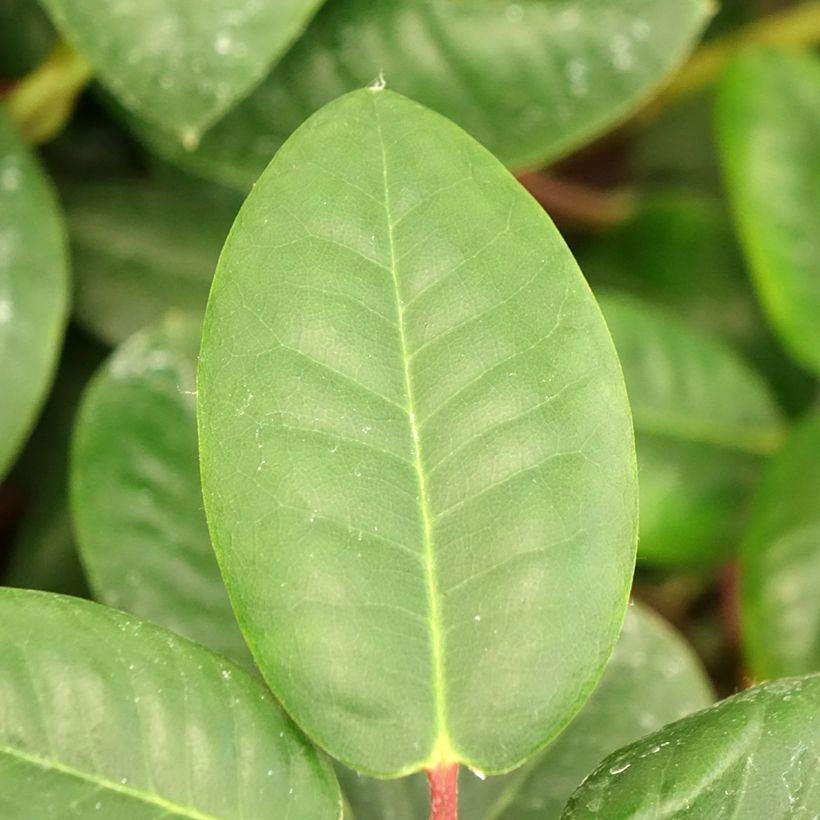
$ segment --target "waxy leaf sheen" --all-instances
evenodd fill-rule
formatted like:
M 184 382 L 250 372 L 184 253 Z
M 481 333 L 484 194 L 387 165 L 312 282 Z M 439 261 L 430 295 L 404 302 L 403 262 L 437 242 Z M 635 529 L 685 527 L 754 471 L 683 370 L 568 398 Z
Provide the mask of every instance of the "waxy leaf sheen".
M 127 109 L 166 131 L 188 147 L 196 145 L 202 133 L 260 81 L 306 25 L 322 0 L 117 0 L 106 4 L 95 0 L 41 0 L 58 30 L 88 58 L 104 84 Z
M 571 798 L 562 816 L 562 820 L 580 820 L 584 818 L 651 818 L 655 820 L 681 817 L 742 820 L 790 820 L 801 817 L 816 817 L 820 811 L 820 783 L 816 777 L 820 752 L 820 675 L 790 678 L 769 682 L 734 696 L 709 709 L 672 724 L 611 755 L 592 773 Z
M 622 377 L 606 326 L 572 256 L 547 216 L 497 160 L 452 123 L 397 94 L 376 88 L 344 96 L 311 118 L 281 149 L 243 206 L 221 257 L 206 315 L 198 378 L 198 403 L 204 499 L 214 544 L 241 628 L 267 681 L 299 725 L 343 763 L 366 773 L 397 776 L 444 763 L 463 763 L 490 773 L 514 768 L 558 733 L 590 695 L 620 630 L 633 568 L 636 520 L 636 482 L 630 417 Z
M 516 171 L 541 166 L 600 135 L 640 105 L 686 58 L 712 11 L 706 0 L 523 0 L 512 3 L 481 0 L 335 0 L 326 4 L 300 39 L 266 80 L 206 135 L 193 153 L 137 124 L 137 133 L 167 158 L 199 174 L 245 188 L 250 187 L 282 143 L 310 114 L 340 95 L 366 85 L 382 75 L 389 87 L 451 118 Z
M 62 221 L 53 191 L 33 158 L 0 111 L 0 396 L 0 478 L 6 473 L 34 422 L 51 381 L 63 335 L 69 299 L 68 266 L 67 251 Z
M 195 820 L 289 819 L 294 820 L 338 820 L 342 809 L 333 772 L 286 717 L 268 692 L 258 681 L 227 660 L 168 631 L 98 604 L 49 593 L 4 589 L 0 591 L 0 775 L 0 817 L 18 820 L 88 820 L 89 816 L 113 820 L 156 820 L 161 817 Z
M 72 509 L 81 556 L 93 591 L 101 601 L 158 624 L 252 667 L 250 656 L 235 621 L 210 542 L 203 511 L 199 477 L 194 390 L 201 321 L 175 314 L 159 325 L 140 332 L 121 345 L 95 377 L 84 399 L 74 438 L 71 475 Z

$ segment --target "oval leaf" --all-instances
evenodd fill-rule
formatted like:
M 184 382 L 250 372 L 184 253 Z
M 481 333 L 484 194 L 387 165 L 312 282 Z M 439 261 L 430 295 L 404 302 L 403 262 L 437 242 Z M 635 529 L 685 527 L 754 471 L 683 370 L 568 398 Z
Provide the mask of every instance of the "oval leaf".
M 623 617 L 634 558 L 635 484 L 631 428 L 622 379 L 605 325 L 569 251 L 544 213 L 495 159 L 451 123 L 390 91 L 364 90 L 340 99 L 315 116 L 283 147 L 244 205 L 222 255 L 207 314 L 198 380 L 204 496 L 215 547 L 242 627 L 265 677 L 300 724 L 342 761 L 365 772 L 398 775 L 449 761 L 495 772 L 516 766 L 559 731 L 589 694 L 613 645 Z M 544 657 L 555 659 L 555 673 L 542 675 Z
M 507 164 L 517 169 L 539 167 L 604 132 L 639 105 L 684 60 L 710 14 L 712 5 L 702 0 L 530 0 L 514 3 L 454 0 L 402 0 L 376 4 L 366 0 L 339 0 L 326 4 L 307 31 L 265 82 L 207 134 L 198 150 L 189 154 L 161 136 L 143 132 L 146 141 L 170 159 L 200 174 L 246 188 L 254 182 L 276 150 L 307 115 L 342 94 L 366 85 L 382 74 L 390 87 L 453 119 Z
M 0 407 L 0 478 L 4 475 L 30 430 L 50 383 L 62 340 L 68 306 L 68 267 L 63 228 L 54 194 L 33 158 L 20 142 L 0 111 L 0 384 L 2 388 L 2 403 Z
M 95 0 L 42 0 L 59 31 L 89 59 L 103 83 L 125 107 L 138 116 L 147 119 L 189 147 L 195 146 L 203 130 L 213 123 L 258 82 L 304 28 L 322 0 L 277 0 L 273 2 L 249 2 L 242 0 L 122 0 L 102 6 Z
M 65 207 L 76 271 L 75 316 L 91 331 L 109 344 L 118 344 L 137 331 L 160 320 L 168 309 L 176 309 L 198 313 L 204 310 L 219 252 L 238 209 L 233 197 L 219 197 L 193 187 L 186 188 L 167 182 L 152 180 L 139 183 L 96 183 L 65 186 L 61 191 Z
M 641 502 L 639 555 L 644 560 L 665 564 L 710 564 L 721 560 L 732 545 L 741 505 L 757 475 L 762 457 L 776 450 L 783 436 L 780 414 L 765 383 L 731 349 L 707 337 L 665 311 L 628 296 L 612 293 L 601 297 L 601 304 L 621 360 L 631 403 L 637 439 Z
M 169 632 L 96 604 L 53 594 L 4 589 L 0 593 L 0 789 L 0 815 L 17 820 L 100 817 L 121 820 L 152 820 L 161 816 L 201 820 L 280 817 L 308 820 L 334 820 L 340 816 L 338 789 L 331 771 L 282 713 L 268 691 L 246 673 L 228 661 Z
M 742 555 L 742 605 L 744 645 L 752 673 L 763 678 L 820 671 L 820 597 L 817 593 L 820 582 L 820 418 L 813 415 L 791 434 L 783 450 L 768 467 L 761 483 L 749 518 Z
M 673 724 L 607 758 L 575 793 L 561 817 L 565 819 L 610 817 L 658 819 L 686 816 L 701 818 L 731 817 L 737 820 L 758 820 L 816 816 L 820 810 L 820 785 L 816 776 L 820 745 L 820 728 L 816 717 L 820 704 L 820 676 L 776 680 L 735 696 L 707 710 Z
M 820 374 L 820 280 L 817 275 L 817 261 L 820 257 L 820 155 L 816 149 L 820 138 L 820 61 L 813 57 L 771 53 L 745 55 L 730 69 L 721 85 L 717 110 L 719 140 L 728 187 L 741 237 L 764 309 L 789 351 L 806 367 Z
M 598 687 L 573 722 L 544 752 L 515 772 L 483 781 L 463 772 L 459 787 L 462 814 L 471 820 L 541 820 L 558 817 L 571 793 L 604 756 L 652 731 L 711 704 L 714 698 L 704 671 L 691 649 L 673 629 L 646 607 L 630 606 L 621 636 Z M 423 816 L 428 787 L 422 775 L 397 781 L 378 781 L 339 770 L 343 788 L 357 820 L 413 820 Z
M 75 434 L 71 474 L 72 507 L 81 555 L 94 593 L 101 601 L 159 624 L 242 662 L 249 667 L 252 663 L 230 607 L 209 538 L 202 505 L 198 465 L 194 389 L 200 330 L 198 321 L 174 316 L 161 325 L 137 334 L 119 348 L 95 378 L 84 399 Z

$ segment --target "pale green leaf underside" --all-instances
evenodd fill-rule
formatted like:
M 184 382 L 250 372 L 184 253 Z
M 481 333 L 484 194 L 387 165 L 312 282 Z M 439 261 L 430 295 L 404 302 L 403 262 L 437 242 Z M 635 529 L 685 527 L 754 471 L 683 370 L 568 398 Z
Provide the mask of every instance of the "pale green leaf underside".
M 265 688 L 234 664 L 167 631 L 90 602 L 44 593 L 5 589 L 0 596 L 0 817 L 22 820 L 109 818 L 119 820 L 157 820 L 176 817 L 197 820 L 252 820 L 286 817 L 296 820 L 335 820 L 340 814 L 338 791 L 332 772 L 286 718 Z
M 562 816 L 565 820 L 603 817 L 661 819 L 681 816 L 733 820 L 790 820 L 797 817 L 814 817 L 820 813 L 820 782 L 817 777 L 820 754 L 820 725 L 816 719 L 820 707 L 820 676 L 776 680 L 739 694 L 705 711 L 679 721 L 608 757 L 574 794 Z
M 744 643 L 752 674 L 765 678 L 820 671 L 820 498 L 820 418 L 812 414 L 791 434 L 784 448 L 767 468 L 750 512 L 742 555 L 742 606 Z
M 554 735 L 580 706 L 595 683 L 620 627 L 634 559 L 635 481 L 630 420 L 620 371 L 601 316 L 569 252 L 545 214 L 495 159 L 451 123 L 390 91 L 359 91 L 319 112 L 283 147 L 244 205 L 222 255 L 206 318 L 198 383 L 204 497 L 214 542 L 240 624 L 266 678 L 298 723 L 342 761 L 365 772 L 397 776 L 446 759 L 497 772 L 517 765 Z
M 207 646 L 250 667 L 252 662 L 232 612 L 212 549 L 202 508 L 198 463 L 194 390 L 200 321 L 174 316 L 157 326 L 138 333 L 118 348 L 95 378 L 85 397 L 75 432 L 71 474 L 72 508 L 80 552 L 94 593 L 103 603 L 131 612 Z
M 322 0 L 120 0 L 102 4 L 95 0 L 43 0 L 43 4 L 60 32 L 90 60 L 102 82 L 127 109 L 189 145 L 195 145 L 201 133 L 255 85 L 298 36 Z
M 519 169 L 541 165 L 592 139 L 632 111 L 684 60 L 709 15 L 711 6 L 703 0 L 527 0 L 511 3 L 482 0 L 395 0 L 378 4 L 368 0 L 336 0 L 325 5 L 301 39 L 259 88 L 207 134 L 198 150 L 190 153 L 142 128 L 144 139 L 167 157 L 200 174 L 246 188 L 254 182 L 274 152 L 307 116 L 338 96 L 364 86 L 382 75 L 389 87 L 451 118 L 510 166 Z
M 75 317 L 94 334 L 109 344 L 116 345 L 143 328 L 160 320 L 169 309 L 203 313 L 219 253 L 239 205 L 233 196 L 217 197 L 194 186 L 185 187 L 168 180 L 150 180 L 137 183 L 130 181 L 124 182 L 70 184 L 61 188 L 73 253 L 76 283 L 73 309 Z
M 32 425 L 50 382 L 62 338 L 68 306 L 68 263 L 61 218 L 54 195 L 33 158 L 14 134 L 11 127 L 0 112 L 0 393 L 0 478 L 4 475 L 17 453 Z
M 820 370 L 820 279 L 817 274 L 817 261 L 820 256 L 820 154 L 817 149 L 820 138 L 820 62 L 816 57 L 771 53 L 746 54 L 729 71 L 720 88 L 717 110 L 718 133 L 729 194 L 757 290 L 772 324 L 794 357 L 817 374 Z
M 764 380 L 728 346 L 701 333 L 667 311 L 630 296 L 610 292 L 599 297 L 623 367 L 636 430 L 641 498 L 640 557 L 664 564 L 704 564 L 720 562 L 731 542 L 741 505 L 757 475 L 762 458 L 778 448 L 783 435 L 782 417 Z
M 570 794 L 605 755 L 660 727 L 710 705 L 714 699 L 708 679 L 693 652 L 673 630 L 649 610 L 637 605 L 629 609 L 623 630 L 600 684 L 575 719 L 548 748 L 516 772 L 482 781 L 463 770 L 459 784 L 461 814 L 471 820 L 547 820 L 558 817 Z M 340 771 L 342 786 L 357 820 L 415 820 L 423 816 L 427 792 L 426 779 L 420 775 L 402 781 L 378 781 Z

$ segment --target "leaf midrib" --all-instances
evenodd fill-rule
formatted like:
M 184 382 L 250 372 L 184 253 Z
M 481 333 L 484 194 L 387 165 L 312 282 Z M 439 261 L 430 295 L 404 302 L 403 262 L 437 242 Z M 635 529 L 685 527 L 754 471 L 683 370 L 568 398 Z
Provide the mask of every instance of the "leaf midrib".
M 384 190 L 384 203 L 390 258 L 389 267 L 392 279 L 402 360 L 405 393 L 407 401 L 406 409 L 413 445 L 413 463 L 417 478 L 419 494 L 419 507 L 422 520 L 424 552 L 422 556 L 429 601 L 429 621 L 433 682 L 437 731 L 429 761 L 424 767 L 430 769 L 444 762 L 451 763 L 456 762 L 447 730 L 444 672 L 444 640 L 440 624 L 438 579 L 436 573 L 432 527 L 432 518 L 421 454 L 421 446 L 410 367 L 411 358 L 406 334 L 404 313 L 398 279 L 397 259 L 387 167 L 387 153 L 377 99 L 381 89 L 372 89 L 374 114 L 381 152 Z
M 222 820 L 217 816 L 203 813 L 189 807 L 182 806 L 164 798 L 139 790 L 91 773 L 86 772 L 55 760 L 26 752 L 16 748 L 0 744 L 0 754 L 6 755 L 42 769 L 50 769 L 60 773 L 86 782 L 102 789 L 124 795 L 161 809 L 166 813 L 172 813 L 190 820 Z

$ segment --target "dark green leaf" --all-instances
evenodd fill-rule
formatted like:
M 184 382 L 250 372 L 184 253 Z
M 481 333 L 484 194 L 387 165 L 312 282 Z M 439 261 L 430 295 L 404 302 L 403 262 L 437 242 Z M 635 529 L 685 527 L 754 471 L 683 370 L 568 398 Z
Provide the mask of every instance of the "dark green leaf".
M 719 138 L 728 187 L 740 233 L 762 303 L 774 327 L 792 353 L 805 367 L 820 373 L 820 279 L 817 275 L 817 261 L 820 257 L 820 99 L 820 61 L 813 57 L 771 53 L 746 54 L 731 68 L 721 86 L 717 110 Z
M 743 605 L 743 634 L 748 660 L 753 674 L 765 678 L 820 671 L 820 498 L 820 417 L 811 416 L 790 436 L 783 450 L 767 468 L 750 514 L 742 556 Z
M 734 820 L 791 820 L 798 817 L 814 817 L 820 813 L 820 783 L 816 777 L 820 750 L 820 725 L 816 719 L 820 704 L 820 676 L 773 681 L 733 697 L 701 713 L 685 718 L 608 757 L 575 793 L 562 816 L 565 820 L 606 817 L 621 818 L 727 818 Z
M 2 395 L 0 406 L 0 476 L 4 475 L 30 430 L 49 385 L 60 348 L 68 306 L 68 280 L 67 257 L 62 223 L 53 192 L 34 160 L 20 142 L 0 111 L 0 388 Z
M 362 771 L 396 776 L 448 761 L 495 773 L 515 766 L 551 739 L 581 706 L 596 682 L 620 628 L 632 572 L 635 528 L 635 481 L 631 427 L 622 378 L 602 318 L 570 253 L 546 215 L 494 158 L 447 120 L 389 91 L 365 90 L 343 97 L 317 114 L 282 148 L 245 203 L 223 252 L 207 315 L 198 380 L 204 496 L 214 541 L 240 623 L 266 678 L 296 720 L 338 759 Z M 553 660 L 553 674 L 543 675 L 545 659 Z
M 199 481 L 194 392 L 196 357 L 200 335 L 199 321 L 173 316 L 157 327 L 140 332 L 121 346 L 96 376 L 84 400 L 76 432 L 72 464 L 72 504 L 80 549 L 93 591 L 104 603 L 132 612 L 251 666 L 250 656 L 234 619 L 211 545 L 203 512 Z
M 719 562 L 731 546 L 739 512 L 764 457 L 777 449 L 783 434 L 780 414 L 764 382 L 729 348 L 701 334 L 666 311 L 643 303 L 632 297 L 611 293 L 600 299 L 622 363 L 631 402 L 637 440 L 641 504 L 639 557 L 656 563 L 693 565 Z
M 157 321 L 171 308 L 197 313 L 203 311 L 220 250 L 238 208 L 232 195 L 226 198 L 194 188 L 187 188 L 172 181 L 153 180 L 142 182 L 67 185 L 62 190 L 75 262 L 77 287 L 74 310 L 79 320 L 107 343 L 117 344 L 144 327 Z
M 155 820 L 160 817 L 199 820 L 231 820 L 287 817 L 296 820 L 335 820 L 340 814 L 338 791 L 331 771 L 282 713 L 268 691 L 244 671 L 218 655 L 152 625 L 90 602 L 51 594 L 4 589 L 0 595 L 0 816 L 12 820 L 86 820 L 91 817 L 121 820 Z
M 243 0 L 123 0 L 101 5 L 97 0 L 41 0 L 60 32 L 90 60 L 103 83 L 126 108 L 141 118 L 145 118 L 190 147 L 195 146 L 201 134 L 262 79 L 306 25 L 322 0 L 277 0 L 268 3 Z
M 47 18 L 35 0 L 0 0 L 0 78 L 20 77 L 32 70 L 44 59 L 55 40 L 55 34 Z
M 196 152 L 185 152 L 172 142 L 142 129 L 144 139 L 163 154 L 194 172 L 245 188 L 251 185 L 286 138 L 311 113 L 341 94 L 364 86 L 382 75 L 389 86 L 453 119 L 509 165 L 518 169 L 537 167 L 594 138 L 628 115 L 684 60 L 710 14 L 711 5 L 703 0 L 524 0 L 514 3 L 479 0 L 402 0 L 375 4 L 369 0 L 339 0 L 326 4 L 302 38 L 266 81 L 207 135 Z

